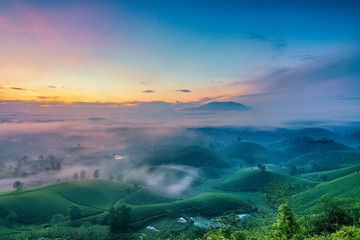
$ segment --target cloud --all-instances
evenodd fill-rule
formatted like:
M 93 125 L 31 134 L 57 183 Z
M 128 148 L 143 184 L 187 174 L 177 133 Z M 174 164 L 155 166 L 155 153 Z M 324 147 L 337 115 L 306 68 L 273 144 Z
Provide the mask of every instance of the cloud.
M 179 92 L 190 93 L 191 91 L 192 90 L 183 89 L 178 89 L 180 90 L 176 90 L 174 91 Z
M 27 91 L 27 89 L 16 87 L 11 87 L 12 90 L 18 90 L 23 91 Z
M 142 91 L 142 93 L 152 93 L 156 91 L 153 90 L 146 90 Z
M 51 88 L 57 88 L 55 86 L 49 85 L 46 87 Z
M 43 100 L 46 99 L 55 99 L 59 97 L 57 96 L 50 96 L 52 97 L 44 96 L 35 96 L 38 98 Z
M 333 81 L 341 78 L 355 76 L 360 74 L 360 55 L 358 56 L 347 57 L 339 56 L 328 56 L 307 61 L 298 66 L 283 68 L 276 68 L 272 69 L 258 79 L 258 84 L 263 86 L 263 90 L 274 91 L 299 89 L 300 87 L 312 85 L 317 83 Z M 353 80 L 354 86 L 358 85 L 358 79 Z
M 295 55 L 288 57 L 290 58 L 299 59 L 304 61 L 313 59 L 318 57 L 319 56 L 314 56 L 310 54 L 302 54 L 300 55 Z
M 147 84 L 146 82 L 142 81 L 141 81 L 137 83 L 142 84 L 144 85 Z
M 262 92 L 258 93 L 246 94 L 237 96 L 237 98 L 243 98 L 258 97 L 265 96 L 269 96 L 273 95 L 273 93 L 267 92 Z
M 272 43 L 273 47 L 275 50 L 279 50 L 284 48 L 288 45 L 287 44 L 284 40 L 276 39 L 272 39 L 262 35 L 260 35 L 256 33 L 253 33 L 246 37 L 246 39 L 255 40 L 253 41 L 267 42 Z
M 344 100 L 356 100 L 354 101 L 359 100 L 360 100 L 360 96 L 338 96 L 337 99 Z

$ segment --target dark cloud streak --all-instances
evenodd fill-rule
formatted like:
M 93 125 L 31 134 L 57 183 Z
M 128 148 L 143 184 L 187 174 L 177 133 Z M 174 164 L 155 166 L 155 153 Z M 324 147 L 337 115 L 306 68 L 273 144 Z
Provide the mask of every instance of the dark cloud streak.
M 22 91 L 27 91 L 27 89 L 16 87 L 12 87 L 9 89 Z
M 146 90 L 142 91 L 142 93 L 154 93 L 156 91 L 152 90 Z
M 178 89 L 180 90 L 175 90 L 175 92 L 177 92 L 190 93 L 191 91 L 192 90 L 183 89 Z

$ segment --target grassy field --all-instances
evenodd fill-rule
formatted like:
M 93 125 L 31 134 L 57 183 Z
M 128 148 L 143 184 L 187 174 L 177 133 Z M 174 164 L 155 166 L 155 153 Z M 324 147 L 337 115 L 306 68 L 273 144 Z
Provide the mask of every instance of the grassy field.
M 51 190 L 57 193 L 66 199 L 74 203 L 83 205 L 104 210 L 108 209 L 119 199 L 124 198 L 128 194 L 136 190 L 133 186 L 128 184 L 110 181 L 97 179 L 98 180 L 91 180 L 68 182 L 70 183 L 57 185 L 51 188 Z
M 352 173 L 360 171 L 360 164 L 358 164 L 356 165 L 347 167 L 339 169 L 327 171 L 316 172 L 314 173 L 302 174 L 301 177 L 307 179 L 315 181 L 330 181 L 347 175 Z
M 300 178 L 283 174 L 267 171 L 263 172 L 259 169 L 244 168 L 239 170 L 233 175 L 228 178 L 218 185 L 219 188 L 231 191 L 256 191 L 275 180 L 278 180 L 284 183 L 287 182 L 298 183 L 304 186 L 313 186 L 317 184 L 315 182 Z
M 67 211 L 70 205 L 74 204 L 80 208 L 83 214 L 84 218 L 106 213 L 111 206 L 117 202 L 117 205 L 126 204 L 132 207 L 131 215 L 135 221 L 145 220 L 154 217 L 160 217 L 169 213 L 194 211 L 198 212 L 221 213 L 225 211 L 236 210 L 243 212 L 249 212 L 252 208 L 247 202 L 245 198 L 236 195 L 225 193 L 204 193 L 192 198 L 184 200 L 170 202 L 171 199 L 166 198 L 151 190 L 144 188 L 136 188 L 127 184 L 103 180 L 84 180 L 82 181 L 72 181 L 48 185 L 32 189 L 25 190 L 18 192 L 13 191 L 0 194 L 0 201 L 6 203 L 8 210 L 14 211 L 18 216 L 18 221 L 24 223 L 39 223 L 49 221 L 53 215 L 58 214 L 68 215 Z
M 66 216 L 69 206 L 73 204 L 79 207 L 85 217 L 99 213 L 109 209 L 119 198 L 123 198 L 127 194 L 135 190 L 132 186 L 122 183 L 113 182 L 104 180 L 84 180 L 82 181 L 72 181 L 53 184 L 31 189 L 26 189 L 19 192 L 11 191 L 4 192 L 0 194 L 0 201 L 6 203 L 8 209 L 14 211 L 18 216 L 18 221 L 26 223 L 31 223 L 42 222 L 50 220 L 51 216 L 58 213 Z
M 170 216 L 174 214 L 181 213 L 189 213 L 212 214 L 214 213 L 221 214 L 228 211 L 234 211 L 244 213 L 248 213 L 253 211 L 253 207 L 248 203 L 246 199 L 238 195 L 226 193 L 203 193 L 189 199 L 166 203 L 144 205 L 140 206 L 132 206 L 131 216 L 134 221 L 146 220 L 146 219 L 159 217 L 160 216 Z
M 329 143 L 302 143 L 293 145 L 289 147 L 284 151 L 284 155 L 289 159 L 302 155 L 311 153 L 320 152 L 324 153 L 328 152 L 341 151 L 346 151 L 351 152 L 355 151 L 351 148 L 345 145 L 339 143 L 333 142 Z
M 234 158 L 245 158 L 251 155 L 257 154 L 258 155 L 266 155 L 267 153 L 266 149 L 262 146 L 256 143 L 248 142 L 238 142 L 234 143 L 229 146 L 225 147 L 224 152 L 225 153 L 227 157 Z
M 158 166 L 164 164 L 175 164 L 186 165 L 196 167 L 223 167 L 227 164 L 213 151 L 207 148 L 193 145 L 184 147 L 172 146 L 162 147 L 153 151 L 149 153 L 148 157 L 141 161 L 139 164 L 140 165 L 146 164 L 144 165 Z
M 356 164 L 360 164 L 360 154 L 355 152 L 333 151 L 335 152 L 321 152 L 311 153 L 299 156 L 291 160 L 286 163 L 287 166 L 296 166 L 298 169 L 303 168 L 306 173 L 311 172 L 323 171 L 336 169 L 345 167 Z
M 343 198 L 343 197 L 354 198 L 360 200 L 360 187 L 359 189 L 360 181 L 360 175 L 357 171 L 348 175 L 344 176 L 328 182 L 320 183 L 315 187 L 302 192 L 294 196 L 293 204 L 296 208 L 305 209 L 315 205 L 319 198 L 325 194 L 330 194 L 330 195 Z

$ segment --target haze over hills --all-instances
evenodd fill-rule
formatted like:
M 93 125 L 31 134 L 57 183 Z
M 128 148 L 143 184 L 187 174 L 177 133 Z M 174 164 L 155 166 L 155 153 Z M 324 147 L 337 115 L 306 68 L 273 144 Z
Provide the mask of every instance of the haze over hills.
M 243 104 L 235 102 L 211 102 L 201 106 L 192 108 L 187 108 L 184 110 L 203 111 L 216 111 L 214 112 L 221 111 L 248 111 L 252 109 L 251 107 L 243 105 Z
M 0 1 L 0 240 L 296 240 L 360 240 L 360 27 L 360 2 L 356 0 L 298 1 L 179 1 L 88 0 L 54 1 L 26 0 Z

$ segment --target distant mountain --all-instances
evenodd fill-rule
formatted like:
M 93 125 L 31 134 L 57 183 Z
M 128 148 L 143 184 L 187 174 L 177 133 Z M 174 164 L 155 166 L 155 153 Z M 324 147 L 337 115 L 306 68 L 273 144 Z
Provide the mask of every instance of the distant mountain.
M 240 103 L 232 102 L 210 102 L 199 107 L 191 108 L 190 108 L 186 110 L 205 111 L 244 111 L 251 110 L 251 107 L 246 106 Z

